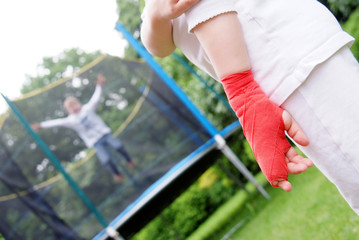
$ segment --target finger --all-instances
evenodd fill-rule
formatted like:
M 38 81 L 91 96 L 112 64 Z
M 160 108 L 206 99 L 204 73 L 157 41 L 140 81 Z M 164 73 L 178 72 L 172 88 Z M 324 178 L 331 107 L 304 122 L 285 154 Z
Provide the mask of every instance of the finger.
M 309 141 L 305 134 L 298 124 L 293 118 L 287 111 L 283 111 L 283 116 L 282 114 L 285 129 L 290 137 L 297 143 L 303 146 L 307 146 L 309 143 Z
M 313 163 L 311 159 L 303 157 L 304 156 L 299 155 L 296 149 L 292 147 L 287 151 L 286 156 L 287 162 L 299 163 L 304 164 L 308 167 L 314 166 L 313 165 Z
M 287 192 L 290 192 L 292 188 L 292 187 L 289 181 L 282 180 L 278 182 L 276 182 L 278 183 L 274 185 L 279 185 L 277 186 Z
M 176 5 L 176 12 L 180 12 L 182 13 L 186 11 L 192 7 L 200 1 L 201 0 L 179 0 Z
M 306 165 L 302 163 L 288 163 L 288 173 L 291 174 L 299 174 L 304 172 L 308 169 L 307 165 Z

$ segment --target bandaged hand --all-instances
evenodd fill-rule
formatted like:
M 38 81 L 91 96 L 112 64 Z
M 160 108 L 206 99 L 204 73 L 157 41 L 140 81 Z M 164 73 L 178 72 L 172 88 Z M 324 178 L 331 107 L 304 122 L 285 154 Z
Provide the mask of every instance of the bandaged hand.
M 288 181 L 288 174 L 296 174 L 307 170 L 312 164 L 311 160 L 304 158 L 297 154 L 296 150 L 292 148 L 285 136 L 285 131 L 287 131 L 288 135 L 300 145 L 308 145 L 309 143 L 303 132 L 295 121 L 291 118 L 290 114 L 285 111 L 270 101 L 254 80 L 251 70 L 229 75 L 222 79 L 223 86 L 228 98 L 230 104 L 242 125 L 244 134 L 250 145 L 260 168 L 265 176 L 272 186 L 280 187 L 286 191 L 291 191 L 291 185 Z

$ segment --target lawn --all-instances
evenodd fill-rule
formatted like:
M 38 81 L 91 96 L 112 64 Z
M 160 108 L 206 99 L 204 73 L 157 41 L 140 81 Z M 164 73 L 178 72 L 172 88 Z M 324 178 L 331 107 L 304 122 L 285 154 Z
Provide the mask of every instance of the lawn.
M 269 202 L 257 194 L 250 196 L 243 193 L 239 193 L 231 200 L 224 205 L 206 222 L 191 236 L 191 239 L 236 240 L 336 240 L 355 240 L 359 239 L 359 216 L 355 214 L 343 199 L 334 186 L 313 166 L 305 173 L 290 178 L 293 185 L 293 192 L 287 193 L 279 189 L 268 186 L 266 188 L 272 198 Z

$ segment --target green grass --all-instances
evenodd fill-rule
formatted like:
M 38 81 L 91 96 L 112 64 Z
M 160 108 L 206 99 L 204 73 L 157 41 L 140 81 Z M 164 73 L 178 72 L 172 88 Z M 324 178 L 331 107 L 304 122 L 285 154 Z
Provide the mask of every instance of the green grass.
M 279 189 L 268 186 L 266 188 L 272 198 L 269 202 L 261 196 L 256 194 L 249 196 L 243 193 L 239 193 L 231 200 L 224 205 L 189 238 L 195 240 L 206 239 L 220 239 L 237 224 L 243 220 L 247 221 L 244 225 L 232 235 L 229 239 L 234 240 L 266 240 L 270 239 L 283 240 L 355 240 L 359 239 L 359 218 L 343 199 L 333 184 L 331 184 L 314 166 L 306 172 L 290 178 L 293 185 L 293 189 L 289 194 Z

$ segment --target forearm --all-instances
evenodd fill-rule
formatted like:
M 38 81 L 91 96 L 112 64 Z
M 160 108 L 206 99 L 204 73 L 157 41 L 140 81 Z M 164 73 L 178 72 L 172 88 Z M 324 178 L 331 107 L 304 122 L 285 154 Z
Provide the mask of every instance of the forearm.
M 236 12 L 229 12 L 217 16 L 197 25 L 193 30 L 194 33 L 200 42 L 212 63 L 219 79 L 231 74 L 248 70 L 251 68 L 242 29 Z
M 170 55 L 174 51 L 176 47 L 173 40 L 172 31 L 172 24 L 171 20 L 176 18 L 180 16 L 189 9 L 199 2 L 201 0 L 147 0 L 143 15 L 142 14 L 143 21 L 141 29 L 141 38 L 143 43 L 149 52 L 154 55 L 160 57 L 164 57 Z
M 91 98 L 87 104 L 90 108 L 95 109 L 101 98 L 103 90 L 103 87 L 101 85 L 97 84 L 96 85 L 95 90 Z
M 172 34 L 172 25 L 170 20 L 164 21 L 166 20 L 155 19 L 148 16 L 144 20 L 141 29 L 141 39 L 143 43 L 146 48 L 152 55 L 160 57 L 165 57 L 171 54 L 175 49 L 175 45 L 173 41 Z
M 39 123 L 39 130 L 41 129 L 45 129 L 59 127 L 65 127 L 67 124 L 67 119 L 65 118 L 58 118 L 60 119 L 56 119 L 44 121 Z

